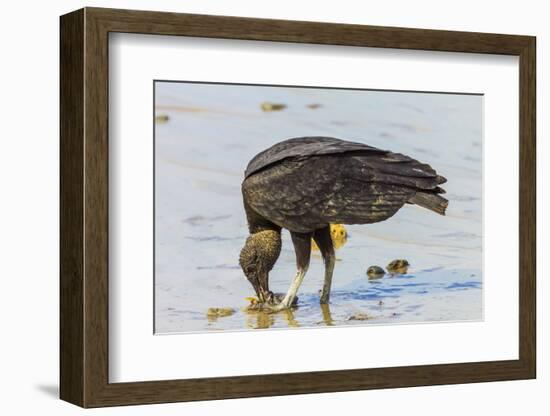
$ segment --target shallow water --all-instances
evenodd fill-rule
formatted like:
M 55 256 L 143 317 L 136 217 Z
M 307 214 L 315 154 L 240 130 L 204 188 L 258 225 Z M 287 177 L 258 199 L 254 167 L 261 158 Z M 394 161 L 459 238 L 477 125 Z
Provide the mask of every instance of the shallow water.
M 156 114 L 168 115 L 168 121 L 155 125 L 155 331 L 159 333 L 301 327 L 476 320 L 482 319 L 482 96 L 314 89 L 174 83 L 156 83 Z M 430 165 L 449 180 L 444 186 L 450 203 L 445 217 L 415 206 L 405 206 L 391 219 L 377 224 L 347 226 L 348 242 L 338 251 L 330 306 L 320 307 L 318 291 L 322 287 L 323 272 L 322 259 L 318 253 L 313 254 L 310 268 L 299 293 L 298 307 L 292 311 L 270 314 L 245 311 L 247 297 L 254 293 L 238 265 L 238 255 L 248 233 L 240 189 L 246 164 L 258 152 L 283 139 L 307 135 L 325 135 L 356 141 L 406 154 Z M 270 288 L 276 292 L 286 292 L 295 272 L 295 258 L 289 235 L 284 231 L 282 254 L 270 276 Z M 411 264 L 408 274 L 369 280 L 365 271 L 372 265 L 385 266 L 395 258 L 406 258 Z M 228 307 L 236 309 L 233 315 L 218 318 L 206 315 L 210 307 Z M 263 112 L 260 106 L 263 102 L 281 103 L 288 106 L 280 111 Z

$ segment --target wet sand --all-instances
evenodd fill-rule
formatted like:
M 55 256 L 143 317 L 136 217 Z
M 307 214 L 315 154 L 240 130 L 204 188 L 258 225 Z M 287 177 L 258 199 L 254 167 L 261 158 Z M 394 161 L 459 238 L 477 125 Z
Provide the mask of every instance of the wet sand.
M 482 320 L 482 101 L 480 96 L 232 86 L 172 83 L 156 83 L 156 115 L 168 115 L 168 120 L 155 126 L 155 333 L 170 333 L 279 328 Z M 248 232 L 239 188 L 247 162 L 258 152 L 283 139 L 305 135 L 326 135 L 356 141 L 406 154 L 430 164 L 449 180 L 444 186 L 449 203 L 447 216 L 443 217 L 416 206 L 406 206 L 386 222 L 368 225 L 347 226 L 349 239 L 338 251 L 330 306 L 321 308 L 318 292 L 322 285 L 323 273 L 322 259 L 318 253 L 313 254 L 310 268 L 299 293 L 298 307 L 291 311 L 272 314 L 245 311 L 248 301 L 244 299 L 255 294 L 238 265 L 238 256 Z M 293 247 L 285 230 L 281 256 L 270 276 L 270 287 L 276 292 L 285 292 L 295 272 Z M 411 265 L 406 275 L 369 280 L 365 271 L 372 265 L 384 266 L 397 257 L 407 259 Z M 234 308 L 234 313 L 227 316 L 208 315 L 209 308 Z M 264 102 L 283 103 L 287 106 L 279 111 L 264 111 L 261 107 Z

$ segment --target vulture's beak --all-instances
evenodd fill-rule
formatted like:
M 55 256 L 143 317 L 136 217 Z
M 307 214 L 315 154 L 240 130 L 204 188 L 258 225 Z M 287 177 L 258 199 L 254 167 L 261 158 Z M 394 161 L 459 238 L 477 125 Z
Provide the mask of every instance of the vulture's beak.
M 273 298 L 273 293 L 269 289 L 269 282 L 268 273 L 261 273 L 253 283 L 253 286 L 255 290 L 259 300 L 262 303 L 267 303 L 272 302 Z

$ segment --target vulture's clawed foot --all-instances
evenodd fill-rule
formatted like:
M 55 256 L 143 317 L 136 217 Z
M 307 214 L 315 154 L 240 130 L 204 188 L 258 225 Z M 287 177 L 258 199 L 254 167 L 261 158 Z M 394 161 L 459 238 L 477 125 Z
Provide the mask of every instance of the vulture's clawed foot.
M 298 301 L 298 297 L 296 297 L 292 300 L 287 299 L 284 294 L 275 293 L 271 296 L 270 300 L 262 305 L 262 309 L 269 313 L 274 313 L 290 309 L 296 307 Z
M 284 294 L 270 292 L 268 296 L 266 297 L 264 302 L 260 302 L 257 298 L 246 298 L 252 302 L 247 309 L 250 311 L 260 311 L 270 313 L 274 313 L 295 308 L 297 305 L 298 297 L 294 297 L 294 300 L 291 302 L 287 301 Z
M 289 306 L 287 306 L 283 303 L 282 302 L 277 304 L 273 304 L 271 303 L 262 305 L 262 310 L 268 313 L 274 313 L 289 309 Z

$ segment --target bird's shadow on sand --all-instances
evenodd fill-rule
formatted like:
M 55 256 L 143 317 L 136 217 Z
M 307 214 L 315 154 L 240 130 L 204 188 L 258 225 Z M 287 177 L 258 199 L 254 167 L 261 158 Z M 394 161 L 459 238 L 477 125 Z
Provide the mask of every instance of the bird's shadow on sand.
M 40 392 L 52 398 L 58 399 L 59 397 L 59 387 L 58 385 L 48 384 L 38 384 L 40 385 L 35 385 L 35 389 Z

